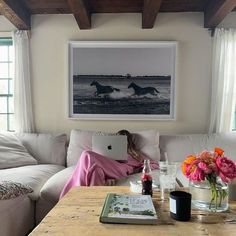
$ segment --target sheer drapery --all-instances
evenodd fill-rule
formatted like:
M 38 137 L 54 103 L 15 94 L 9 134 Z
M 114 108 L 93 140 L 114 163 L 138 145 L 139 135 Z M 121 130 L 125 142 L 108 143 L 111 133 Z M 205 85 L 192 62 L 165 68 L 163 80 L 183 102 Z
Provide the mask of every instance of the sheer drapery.
M 232 130 L 233 120 L 233 114 L 235 110 L 236 92 L 236 29 L 216 29 L 213 41 L 213 48 L 212 81 L 211 108 L 209 132 L 228 132 Z
M 31 85 L 29 51 L 29 38 L 28 31 L 19 30 L 14 32 L 13 33 L 13 40 L 15 51 L 15 75 L 14 82 L 15 80 L 14 87 L 14 102 L 15 124 L 15 130 L 18 132 L 34 132 L 35 128 L 34 127 L 34 123 L 32 107 Z

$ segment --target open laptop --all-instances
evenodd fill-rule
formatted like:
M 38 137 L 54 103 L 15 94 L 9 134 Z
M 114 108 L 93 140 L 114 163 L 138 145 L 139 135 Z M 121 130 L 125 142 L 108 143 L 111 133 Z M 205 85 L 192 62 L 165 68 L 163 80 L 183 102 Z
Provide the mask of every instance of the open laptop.
M 123 135 L 93 135 L 92 138 L 92 151 L 93 151 L 102 155 L 118 161 L 127 161 L 127 136 Z

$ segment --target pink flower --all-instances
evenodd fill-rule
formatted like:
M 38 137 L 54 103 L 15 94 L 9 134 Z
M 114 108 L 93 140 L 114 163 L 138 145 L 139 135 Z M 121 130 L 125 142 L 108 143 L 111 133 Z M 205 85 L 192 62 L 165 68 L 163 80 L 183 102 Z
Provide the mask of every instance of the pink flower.
M 212 173 L 213 169 L 209 167 L 211 166 L 209 165 L 208 165 L 204 162 L 202 161 L 198 163 L 198 167 L 206 174 L 208 174 Z
M 231 182 L 235 177 L 236 179 L 236 166 L 235 162 L 234 162 L 226 157 L 217 157 L 216 160 L 216 164 L 218 168 L 219 174 L 220 178 L 221 176 L 222 181 L 227 183 Z
M 192 181 L 201 181 L 205 180 L 205 175 L 203 171 L 199 168 L 197 168 L 199 167 L 195 168 L 195 170 L 191 173 L 190 178 Z
M 205 180 L 205 175 L 204 171 L 200 168 L 198 166 L 198 161 L 194 161 L 194 163 L 193 164 L 188 166 L 186 171 L 186 175 L 190 180 L 195 181 L 201 181 Z

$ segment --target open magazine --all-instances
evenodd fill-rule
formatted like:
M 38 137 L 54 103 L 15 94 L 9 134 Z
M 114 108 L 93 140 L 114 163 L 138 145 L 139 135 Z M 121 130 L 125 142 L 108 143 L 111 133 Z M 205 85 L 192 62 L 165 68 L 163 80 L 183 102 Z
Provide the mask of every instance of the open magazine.
M 106 198 L 100 217 L 100 222 L 105 223 L 116 223 L 137 224 L 157 224 L 157 215 L 150 195 L 129 195 L 117 194 L 109 193 Z

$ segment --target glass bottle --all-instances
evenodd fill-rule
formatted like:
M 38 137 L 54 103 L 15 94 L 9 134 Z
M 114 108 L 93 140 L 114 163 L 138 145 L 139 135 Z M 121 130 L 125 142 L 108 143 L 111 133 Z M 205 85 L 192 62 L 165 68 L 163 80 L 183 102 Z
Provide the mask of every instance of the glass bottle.
M 142 176 L 141 180 L 142 182 L 142 194 L 145 195 L 151 195 L 151 196 L 153 195 L 152 184 L 152 175 L 151 171 L 152 173 L 150 166 L 150 160 L 146 159 L 144 161 L 144 165 L 142 173 L 143 173 Z

